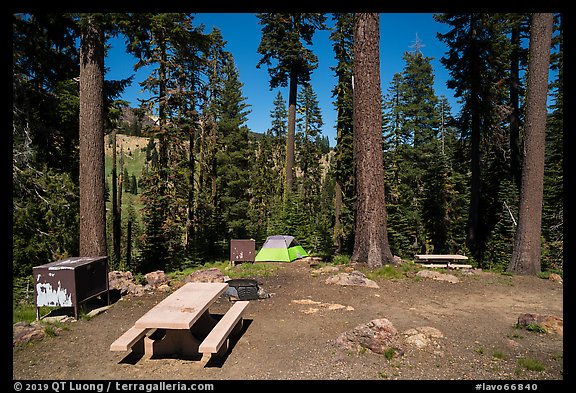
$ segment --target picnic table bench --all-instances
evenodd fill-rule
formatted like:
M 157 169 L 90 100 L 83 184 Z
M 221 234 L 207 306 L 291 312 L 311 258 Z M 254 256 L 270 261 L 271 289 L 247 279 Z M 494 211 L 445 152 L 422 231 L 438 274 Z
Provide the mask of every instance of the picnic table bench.
M 130 350 L 150 357 L 180 355 L 187 357 L 196 358 L 201 356 L 201 360 L 205 363 L 213 356 L 220 356 L 226 353 L 230 336 L 239 333 L 242 328 L 243 313 L 250 301 L 236 301 L 232 307 L 218 320 L 209 312 L 209 308 L 228 287 L 228 283 L 187 283 L 160 302 L 141 317 L 123 334 L 110 345 L 110 351 L 126 351 Z
M 463 264 L 459 261 L 465 261 L 469 258 L 463 255 L 453 254 L 415 254 L 416 262 L 423 265 L 421 266 L 437 268 L 435 267 L 458 268 L 471 268 L 472 266 L 468 264 Z

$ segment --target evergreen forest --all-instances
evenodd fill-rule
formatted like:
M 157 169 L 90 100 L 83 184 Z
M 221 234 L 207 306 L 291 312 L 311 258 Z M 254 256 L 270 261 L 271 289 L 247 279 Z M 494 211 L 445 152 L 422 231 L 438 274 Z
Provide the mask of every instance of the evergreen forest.
M 151 96 L 132 109 L 120 97 L 133 80 L 102 80 L 102 140 L 104 147 L 105 246 L 111 269 L 145 273 L 156 270 L 174 271 L 228 258 L 231 239 L 254 239 L 258 248 L 269 235 L 290 234 L 310 253 L 330 261 L 340 255 L 353 255 L 357 205 L 353 118 L 354 14 L 257 14 L 263 29 L 255 66 L 268 69 L 271 90 L 289 85 L 290 96 L 276 95 L 267 130 L 250 130 L 246 124 L 250 109 L 242 92 L 243 81 L 219 29 L 208 32 L 189 13 L 82 14 L 13 13 L 12 256 L 14 279 L 30 278 L 34 266 L 81 254 L 81 191 L 82 66 L 89 52 L 103 60 L 109 38 L 122 37 L 128 51 L 136 58 L 135 69 L 147 67 L 153 71 L 140 87 Z M 434 19 L 450 28 L 438 37 L 449 49 L 440 62 L 450 73 L 449 85 L 462 106 L 456 114 L 445 97 L 435 95 L 433 63 L 419 49 L 405 51 L 402 68 L 381 92 L 381 132 L 387 233 L 391 254 L 412 261 L 415 254 L 464 254 L 475 267 L 504 272 L 511 263 L 519 220 L 523 168 L 525 164 L 525 136 L 531 14 L 473 13 L 465 14 L 434 14 Z M 563 16 L 554 14 L 550 52 L 541 229 L 541 271 L 563 271 Z M 312 83 L 315 72 L 333 73 L 338 80 L 332 91 L 333 109 L 337 114 L 335 147 L 322 132 L 323 118 Z M 330 20 L 330 38 L 337 67 L 320 70 L 311 40 L 315 32 L 326 27 Z M 90 32 L 102 42 L 102 50 L 88 51 Z M 144 142 L 128 151 L 120 141 L 128 137 Z

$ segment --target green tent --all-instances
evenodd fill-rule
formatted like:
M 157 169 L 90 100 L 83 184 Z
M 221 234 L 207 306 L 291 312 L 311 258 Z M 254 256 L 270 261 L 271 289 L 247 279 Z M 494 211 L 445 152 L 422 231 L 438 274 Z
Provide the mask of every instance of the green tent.
M 255 257 L 255 262 L 290 262 L 309 255 L 307 253 L 299 244 L 293 236 L 279 235 L 275 236 L 269 236 L 264 243 L 262 247 Z

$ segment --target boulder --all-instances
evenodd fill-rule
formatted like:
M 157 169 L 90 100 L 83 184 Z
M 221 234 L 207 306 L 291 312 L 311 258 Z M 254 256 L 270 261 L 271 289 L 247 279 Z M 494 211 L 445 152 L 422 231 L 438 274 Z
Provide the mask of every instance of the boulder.
M 46 329 L 47 325 L 42 322 L 36 321 L 31 323 L 23 322 L 18 322 L 13 325 L 13 347 L 29 342 L 29 341 L 42 339 L 46 334 Z M 52 330 L 53 334 L 59 334 L 63 329 L 55 325 L 50 325 L 50 329 Z
M 446 281 L 452 283 L 458 283 L 461 281 L 455 276 L 450 274 L 446 274 L 435 271 L 427 270 L 421 270 L 416 273 L 416 276 L 425 278 L 434 279 L 432 280 Z
M 147 289 L 155 289 L 159 287 L 168 283 L 168 279 L 164 272 L 165 271 L 159 270 L 157 271 L 149 272 L 144 276 L 146 280 L 147 284 L 147 286 L 146 284 Z
M 548 279 L 552 281 L 557 282 L 560 284 L 564 283 L 563 282 L 562 278 L 559 274 L 553 273 L 551 273 L 548 278 Z
M 335 345 L 340 349 L 358 351 L 362 348 L 366 348 L 375 353 L 380 354 L 384 354 L 391 350 L 394 350 L 394 356 L 400 356 L 404 353 L 399 338 L 398 331 L 388 319 L 384 318 L 372 320 L 364 324 L 359 325 L 347 332 L 342 333 L 335 341 Z
M 333 276 L 327 278 L 325 281 L 326 284 L 334 284 L 348 286 L 348 285 L 359 286 L 363 286 L 373 288 L 379 288 L 379 285 L 375 281 L 368 279 L 361 271 L 355 270 L 349 273 L 340 273 Z
M 529 325 L 538 325 L 548 333 L 555 333 L 563 336 L 563 319 L 552 315 L 544 315 L 533 313 L 525 313 L 519 315 L 518 320 L 518 326 L 522 327 L 526 327 Z
M 441 331 L 435 328 L 428 326 L 423 326 L 409 329 L 403 332 L 403 335 L 406 343 L 419 349 L 426 347 L 432 343 L 434 338 L 443 338 L 444 336 Z
M 144 289 L 142 285 L 135 283 L 134 278 L 130 271 L 121 272 L 123 271 L 112 271 L 108 273 L 109 283 L 109 290 L 118 290 L 121 296 L 129 294 L 140 296 L 144 294 Z

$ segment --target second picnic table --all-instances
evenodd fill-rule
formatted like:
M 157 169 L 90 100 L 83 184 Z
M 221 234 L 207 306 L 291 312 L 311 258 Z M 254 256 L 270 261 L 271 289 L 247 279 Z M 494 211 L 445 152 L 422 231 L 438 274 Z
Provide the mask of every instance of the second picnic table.
M 209 311 L 210 306 L 228 289 L 228 283 L 187 283 L 157 304 L 136 321 L 133 326 L 109 346 L 111 351 L 133 351 L 151 356 L 181 355 L 187 357 L 196 357 L 202 355 L 206 361 L 213 354 L 221 355 L 227 350 L 228 336 L 239 331 L 242 327 L 242 314 L 249 301 L 237 301 L 219 321 Z
M 462 255 L 454 254 L 416 254 L 415 257 L 417 261 L 426 267 L 435 267 L 458 268 L 471 268 L 471 265 L 463 264 L 459 262 L 455 264 L 452 262 L 460 261 L 464 261 L 468 260 L 468 257 Z M 424 264 L 423 262 L 428 262 L 428 264 Z

